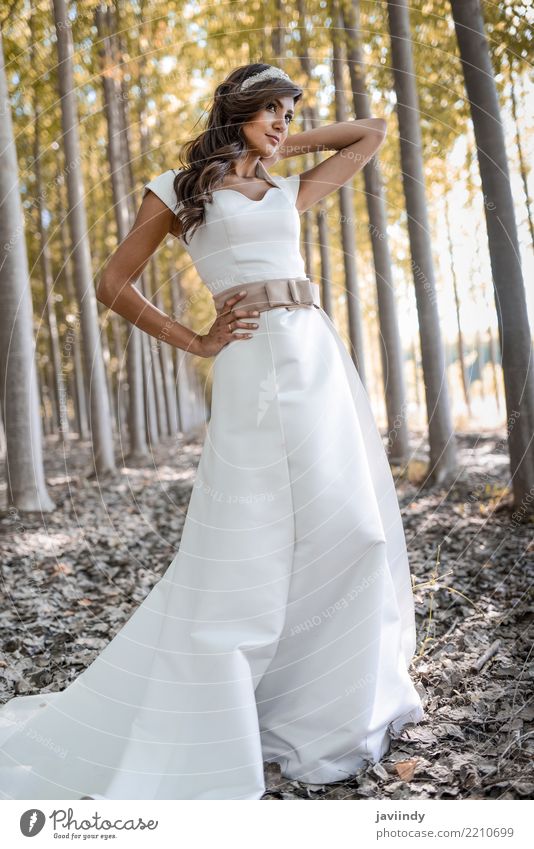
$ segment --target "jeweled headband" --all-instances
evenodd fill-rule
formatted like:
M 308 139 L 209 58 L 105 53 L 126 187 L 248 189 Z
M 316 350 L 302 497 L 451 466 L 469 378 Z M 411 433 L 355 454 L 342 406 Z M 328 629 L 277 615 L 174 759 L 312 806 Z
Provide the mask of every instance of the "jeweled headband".
M 257 82 L 273 78 L 278 78 L 287 80 L 291 82 L 291 78 L 282 70 L 274 66 L 271 66 L 266 69 L 251 76 L 245 79 L 236 91 L 241 91 L 246 89 Z

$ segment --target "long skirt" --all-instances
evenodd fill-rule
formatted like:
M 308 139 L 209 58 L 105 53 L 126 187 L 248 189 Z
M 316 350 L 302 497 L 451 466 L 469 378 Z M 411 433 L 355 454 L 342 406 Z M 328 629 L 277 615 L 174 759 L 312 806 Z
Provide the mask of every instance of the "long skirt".
M 107 799 L 260 799 L 264 791 L 264 762 L 279 762 L 283 776 L 311 783 L 330 783 L 349 778 L 368 763 L 375 763 L 390 749 L 389 731 L 424 718 L 421 702 L 408 671 L 416 647 L 413 598 L 404 532 L 389 463 L 365 391 L 353 363 L 329 316 L 317 305 L 288 310 L 283 306 L 260 313 L 252 339 L 230 341 L 214 359 L 211 415 L 178 551 L 161 579 L 96 659 L 64 691 L 15 697 L 0 709 L 0 794 L 13 799 L 76 799 L 85 795 Z

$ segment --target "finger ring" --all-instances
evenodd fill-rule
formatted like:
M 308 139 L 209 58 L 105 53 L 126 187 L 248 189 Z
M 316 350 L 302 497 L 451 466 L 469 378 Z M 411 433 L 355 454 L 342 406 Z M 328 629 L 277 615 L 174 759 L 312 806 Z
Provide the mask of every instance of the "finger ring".
M 231 332 L 231 322 L 227 324 L 228 330 L 228 332 Z

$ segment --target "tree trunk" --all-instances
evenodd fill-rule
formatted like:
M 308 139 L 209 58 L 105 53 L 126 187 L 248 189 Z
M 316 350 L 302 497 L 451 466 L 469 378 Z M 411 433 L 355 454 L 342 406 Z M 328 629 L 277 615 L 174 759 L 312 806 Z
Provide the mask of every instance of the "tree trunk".
M 453 285 L 453 289 L 457 327 L 457 344 L 461 381 L 464 399 L 469 418 L 472 417 L 470 402 L 469 391 L 466 376 L 465 350 L 461 320 L 461 311 L 457 280 L 456 268 L 451 230 L 449 206 L 446 192 L 444 197 L 445 211 L 446 236 L 447 240 L 451 273 Z
M 477 328 L 475 332 L 475 348 L 477 356 L 477 365 L 480 383 L 481 400 L 485 400 L 485 391 L 483 375 L 486 361 L 485 356 L 484 348 L 482 343 L 481 336 L 479 329 Z
M 483 238 L 481 220 L 476 216 L 474 241 L 475 251 L 475 267 L 480 274 L 482 298 L 486 309 L 490 313 L 490 289 L 493 290 L 492 283 L 487 284 L 483 271 L 483 265 L 481 257 L 481 245 Z M 489 358 L 491 366 L 493 388 L 498 415 L 501 411 L 501 392 L 498 378 L 497 367 L 502 368 L 500 354 L 497 348 L 491 325 L 487 327 Z M 467 188 L 470 208 L 474 205 L 473 198 L 476 190 L 472 175 L 473 165 L 476 169 L 476 150 L 470 146 L 468 155 Z
M 5 429 L 3 420 L 2 415 L 2 405 L 0 402 L 0 456 L 5 460 L 6 448 Z
M 99 303 L 98 308 L 101 327 L 101 334 L 113 420 L 114 433 L 128 448 L 123 452 L 133 459 L 137 458 L 142 459 L 146 454 L 132 454 L 129 449 L 130 442 L 128 381 L 126 377 L 128 356 L 122 343 L 122 329 L 128 338 L 132 325 L 112 310 Z M 101 269 L 107 261 L 107 235 L 113 231 L 113 224 L 110 218 L 110 212 L 106 208 L 106 213 L 99 218 L 98 225 L 94 224 L 94 234 L 95 252 L 99 250 L 99 256 L 94 263 L 96 268 Z M 112 367 L 115 360 L 115 368 Z M 115 214 L 112 210 L 113 219 Z
M 274 0 L 274 11 L 269 15 L 271 27 L 271 47 L 273 56 L 279 60 L 283 57 L 284 51 L 284 38 L 286 29 L 283 23 L 283 7 L 282 0 Z
M 51 511 L 56 507 L 47 490 L 43 462 L 42 444 L 43 434 L 39 411 L 39 398 L 33 336 L 33 313 L 23 214 L 18 179 L 18 165 L 12 123 L 9 94 L 5 72 L 2 36 L 0 31 L 0 163 L 0 242 L 5 248 L 0 266 L 0 361 L 2 418 L 5 425 L 7 504 L 21 511 Z
M 38 90 L 34 89 L 33 95 L 34 129 L 33 159 L 35 179 L 35 200 L 37 215 L 37 226 L 40 238 L 40 246 L 39 257 L 45 293 L 45 310 L 49 335 L 50 353 L 53 370 L 53 381 L 55 397 L 55 407 L 58 416 L 57 425 L 60 438 L 64 440 L 68 438 L 69 426 L 67 411 L 67 387 L 62 367 L 55 303 L 53 276 L 49 251 L 47 228 L 45 222 L 44 194 L 43 190 L 41 168 L 40 131 L 40 108 Z
M 57 437 L 57 423 L 59 415 L 59 411 L 56 405 L 56 398 L 54 382 L 53 364 L 48 357 L 45 362 L 44 372 L 51 412 L 50 419 L 51 422 L 50 433 Z
M 391 61 L 394 73 L 399 129 L 402 175 L 406 203 L 409 235 L 419 326 L 429 437 L 429 466 L 427 473 L 427 483 L 446 483 L 453 479 L 456 469 L 456 445 L 450 409 L 445 360 L 437 303 L 428 215 L 426 202 L 418 99 L 412 55 L 410 25 L 407 0 L 388 0 L 387 4 L 391 39 Z
M 161 363 L 159 352 L 162 341 L 152 337 L 149 339 L 150 345 L 151 365 L 152 371 L 158 423 L 158 429 L 161 436 L 170 435 L 163 383 L 163 376 L 161 370 Z M 154 256 L 152 256 L 149 262 L 148 272 L 145 276 L 146 288 L 145 296 L 152 302 L 153 298 L 153 293 L 157 288 L 157 279 Z
M 145 424 L 148 436 L 150 446 L 156 446 L 160 439 L 160 434 L 152 362 L 151 343 L 148 334 L 143 334 L 141 349 L 142 353 L 143 382 L 146 396 L 145 415 Z M 142 294 L 146 297 L 144 289 Z
M 528 171 L 524 156 L 519 127 L 517 104 L 517 100 L 515 88 L 515 79 L 513 66 L 515 61 L 513 52 L 509 51 L 507 55 L 509 64 L 509 73 L 512 113 L 514 121 L 516 137 L 516 144 L 520 173 L 525 197 L 525 201 L 527 212 L 527 218 L 532 245 L 534 246 L 534 227 L 528 183 Z
M 130 409 L 128 401 L 128 392 L 127 390 L 124 363 L 127 357 L 123 343 L 123 332 L 130 323 L 126 321 L 123 322 L 119 320 L 119 316 L 116 314 L 112 316 L 111 325 L 112 347 L 116 362 L 115 383 L 116 403 L 118 419 L 118 430 L 122 437 L 127 430 L 129 435 L 130 429 L 128 422 L 128 418 Z
M 422 402 L 419 385 L 418 352 L 415 339 L 412 336 L 411 343 L 411 353 L 413 366 L 415 399 L 415 403 L 418 414 L 421 409 Z
M 146 398 L 146 421 L 151 443 L 156 444 L 159 440 L 161 433 L 158 422 L 158 415 L 157 388 L 154 373 L 151 362 L 152 353 L 151 349 L 152 341 L 148 334 L 143 333 L 142 347 L 143 351 L 143 369 Z M 145 170 L 149 155 L 150 145 L 145 92 L 148 88 L 144 71 L 146 63 L 145 57 L 140 53 L 138 78 L 139 94 L 137 98 L 138 110 L 138 125 L 140 144 L 141 164 L 144 177 L 142 181 L 144 185 L 148 180 Z M 145 5 L 142 1 L 140 6 L 142 23 L 141 32 L 146 36 L 148 44 L 151 36 L 148 20 L 144 20 L 143 15 Z M 145 271 L 140 278 L 140 289 L 146 298 L 149 287 L 149 281 Z
M 312 210 L 308 209 L 301 215 L 301 226 L 302 240 L 306 272 L 313 281 L 315 277 L 313 270 L 314 264 L 313 239 L 313 229 Z M 309 120 L 307 111 L 304 107 L 302 112 L 303 116 L 302 130 L 306 131 L 312 128 Z M 305 168 L 302 170 L 306 170 L 314 164 L 310 162 L 311 154 L 304 155 Z
M 318 240 L 320 255 L 321 272 L 322 304 L 324 310 L 330 318 L 334 319 L 331 285 L 331 270 L 327 206 L 324 199 L 314 205 L 318 232 Z M 301 22 L 300 35 L 299 57 L 302 68 L 311 88 L 313 81 L 312 75 L 313 65 L 309 52 L 308 39 L 306 28 L 306 10 L 304 0 L 298 0 L 297 5 Z M 312 128 L 320 124 L 315 105 L 309 105 L 307 109 L 309 124 Z M 316 152 L 312 156 L 315 162 L 320 162 L 320 153 Z
M 119 420 L 121 424 L 126 423 L 129 432 L 138 424 L 137 416 L 141 415 L 141 426 L 146 430 L 144 412 L 145 399 L 143 382 L 141 345 L 133 346 L 138 348 L 135 358 L 125 355 L 125 347 L 122 343 L 123 330 L 134 326 L 112 311 L 111 318 L 112 334 L 114 351 L 117 362 L 116 385 L 117 407 L 120 411 Z M 120 97 L 116 98 L 120 127 L 121 162 L 125 164 L 123 172 L 123 181 L 125 189 L 130 221 L 135 220 L 136 210 L 136 198 L 132 159 L 129 142 L 128 91 L 126 75 L 122 73 L 120 81 Z M 116 3 L 114 30 L 109 39 L 114 65 L 119 66 L 124 60 L 124 51 L 122 47 L 122 29 L 119 18 L 120 4 Z M 127 363 L 128 382 L 134 386 L 137 398 L 141 397 L 143 410 L 139 413 L 136 400 L 134 407 L 130 407 L 124 366 L 125 358 Z M 129 421 L 135 409 L 135 421 Z
M 359 289 L 357 276 L 356 253 L 356 229 L 354 225 L 354 189 L 352 183 L 341 186 L 338 192 L 341 227 L 341 239 L 344 267 L 350 352 L 363 384 L 366 385 L 364 348 Z M 335 91 L 335 117 L 337 122 L 347 121 L 347 106 L 344 88 L 342 47 L 340 42 L 341 18 L 337 6 L 331 0 L 330 9 L 335 26 L 332 27 L 333 67 L 333 75 Z
M 120 127 L 121 160 L 124 165 L 124 183 L 126 188 L 127 200 L 131 221 L 135 220 L 136 208 L 135 176 L 133 166 L 133 159 L 130 152 L 129 129 L 130 123 L 129 119 L 128 106 L 130 98 L 128 81 L 126 73 L 120 73 L 118 86 L 119 94 L 116 100 Z M 114 4 L 113 19 L 111 11 L 109 12 L 110 46 L 113 66 L 120 67 L 128 62 L 127 49 L 124 44 L 124 34 L 126 30 L 121 21 L 121 3 L 115 0 Z
M 489 353 L 492 371 L 492 376 L 494 391 L 497 405 L 497 409 L 500 413 L 501 405 L 501 396 L 497 372 L 497 348 L 491 327 L 487 327 Z
M 451 4 L 475 135 L 482 188 L 500 338 L 507 413 L 507 429 L 514 505 L 519 506 L 534 490 L 534 371 L 532 343 L 520 257 L 512 193 L 498 99 L 479 0 L 451 0 Z
M 88 421 L 87 404 L 83 374 L 83 365 L 81 351 L 80 321 L 79 310 L 76 300 L 72 276 L 71 263 L 67 248 L 68 241 L 66 231 L 66 224 L 64 215 L 59 212 L 59 236 L 61 248 L 61 255 L 64 259 L 62 266 L 64 277 L 66 298 L 70 312 L 66 320 L 67 328 L 66 337 L 64 341 L 65 356 L 73 355 L 76 394 L 75 399 L 79 432 L 78 430 L 79 439 L 84 440 L 90 439 L 90 433 Z M 63 174 L 58 174 L 57 179 L 59 190 L 59 204 L 61 209 L 63 194 L 62 190 L 63 182 Z
M 379 157 L 373 157 L 363 169 L 366 202 L 369 221 L 369 228 L 374 265 L 380 335 L 379 340 L 388 429 L 388 448 L 390 461 L 402 464 L 409 457 L 409 439 L 405 380 L 403 366 L 403 353 L 398 322 L 395 289 L 389 245 L 387 215 Z M 357 119 L 371 118 L 371 108 L 365 76 L 365 63 L 361 48 L 361 37 L 359 0 L 341 0 L 342 21 L 345 31 L 347 59 L 350 76 L 354 114 Z
M 37 369 L 37 374 L 39 398 L 43 427 L 43 432 L 45 437 L 51 434 L 52 430 L 51 416 L 50 413 L 51 408 L 46 378 L 46 365 L 44 362 L 40 362 Z
M 166 414 L 168 425 L 168 432 L 170 436 L 175 436 L 178 431 L 178 419 L 177 400 L 175 388 L 175 381 L 174 370 L 171 353 L 171 347 L 166 341 L 162 341 L 159 345 L 160 366 L 162 372 Z M 165 311 L 165 305 L 162 298 L 160 288 L 155 284 L 154 305 L 162 311 Z
M 334 320 L 333 304 L 332 299 L 332 275 L 330 257 L 328 218 L 327 206 L 323 199 L 314 205 L 317 230 L 317 243 L 319 250 L 321 274 L 320 275 L 320 282 L 322 294 L 322 307 L 329 317 Z M 308 124 L 310 128 L 319 126 L 319 120 L 315 112 L 312 108 L 308 108 L 309 119 Z M 314 160 L 317 164 L 320 158 L 318 154 L 314 154 Z
M 73 51 L 71 27 L 65 0 L 54 0 L 54 11 L 57 42 L 58 65 L 57 70 L 61 103 L 61 115 L 68 201 L 68 216 L 75 272 L 75 281 L 81 316 L 85 373 L 90 403 L 93 450 L 91 458 L 97 475 L 115 469 L 113 438 L 102 349 L 100 344 L 98 314 L 92 276 L 92 265 L 87 226 L 82 169 L 80 164 L 82 160 L 78 134 L 77 111 L 73 83 L 72 55 Z
M 73 407 L 71 419 L 71 427 L 78 435 L 80 431 L 80 424 L 78 414 L 78 409 L 76 399 L 76 383 L 74 370 L 72 368 L 67 375 L 67 380 L 69 397 L 72 399 L 72 407 Z
M 110 400 L 110 414 L 114 433 L 119 435 L 118 428 L 118 419 L 116 407 L 114 400 L 114 394 L 113 383 L 111 375 L 111 354 L 109 345 L 108 330 L 108 325 L 105 306 L 98 310 L 101 330 L 100 335 L 104 362 L 107 387 Z
M 328 213 L 326 204 L 321 200 L 316 206 L 316 218 L 318 234 L 318 241 L 320 256 L 323 309 L 333 321 L 335 317 L 334 314 L 332 294 L 332 271 L 330 257 L 329 230 L 328 223 Z M 312 123 L 312 126 L 319 126 L 319 121 Z
M 119 244 L 125 239 L 130 229 L 131 224 L 127 198 L 128 192 L 126 183 L 127 171 L 123 158 L 125 146 L 121 141 L 122 123 L 118 103 L 117 86 L 113 70 L 113 51 L 110 33 L 112 29 L 111 15 L 101 6 L 95 10 L 95 19 L 100 41 L 100 51 L 104 97 L 108 136 L 108 160 L 110 168 L 114 210 Z M 129 459 L 138 460 L 147 456 L 146 430 L 144 412 L 144 398 L 141 361 L 141 352 L 143 331 L 126 320 L 128 340 L 127 351 L 127 363 L 129 394 L 128 421 L 129 437 Z

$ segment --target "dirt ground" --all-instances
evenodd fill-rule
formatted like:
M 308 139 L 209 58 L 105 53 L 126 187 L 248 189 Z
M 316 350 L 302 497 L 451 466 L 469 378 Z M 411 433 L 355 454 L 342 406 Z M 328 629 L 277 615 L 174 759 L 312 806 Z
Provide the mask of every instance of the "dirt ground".
M 277 764 L 266 765 L 267 800 L 303 798 L 318 799 L 530 799 L 534 790 L 532 667 L 532 580 L 534 569 L 534 524 L 524 510 L 514 515 L 506 485 L 509 471 L 506 443 L 502 432 L 478 436 L 458 435 L 461 469 L 453 486 L 423 489 L 417 484 L 425 452 L 397 482 L 414 584 L 418 642 L 410 672 L 423 699 L 425 721 L 403 728 L 380 763 L 369 766 L 349 781 L 326 785 L 306 785 L 282 779 Z M 202 443 L 168 439 L 156 446 L 144 468 L 128 465 L 106 479 L 86 478 L 91 446 L 73 443 L 66 451 L 49 436 L 46 441 L 46 474 L 50 494 L 58 508 L 44 516 L 3 509 L 0 514 L 0 549 L 3 600 L 0 616 L 2 639 L 0 702 L 17 695 L 64 689 L 96 657 L 167 569 L 177 550 Z

